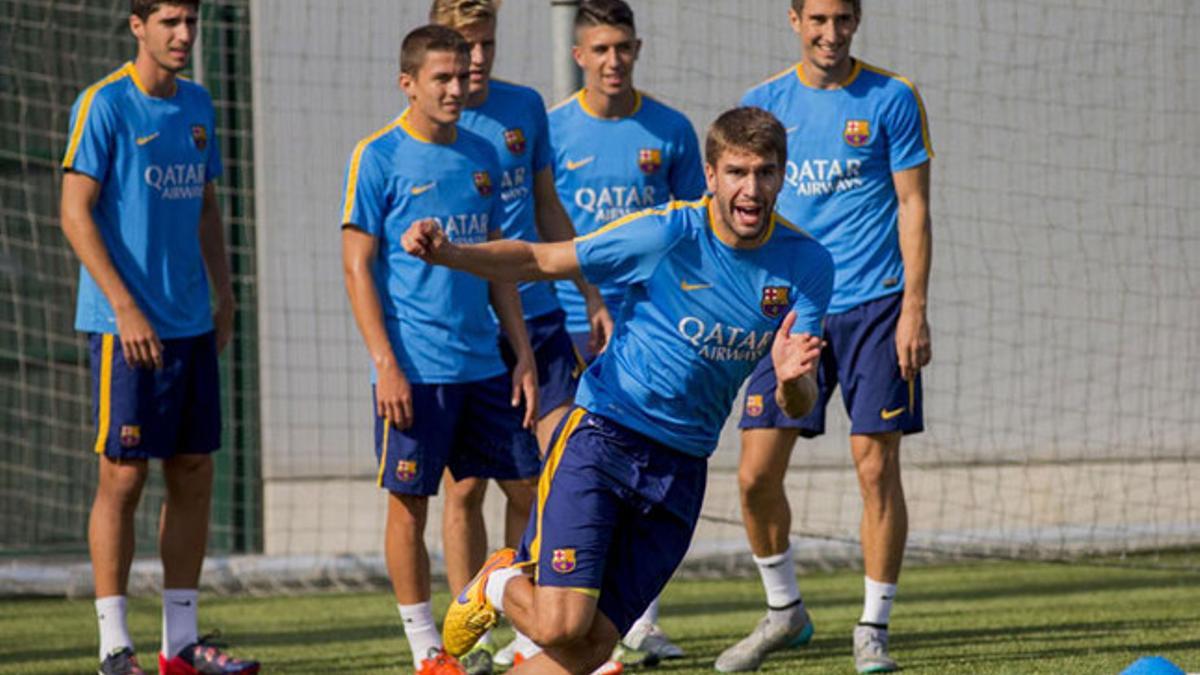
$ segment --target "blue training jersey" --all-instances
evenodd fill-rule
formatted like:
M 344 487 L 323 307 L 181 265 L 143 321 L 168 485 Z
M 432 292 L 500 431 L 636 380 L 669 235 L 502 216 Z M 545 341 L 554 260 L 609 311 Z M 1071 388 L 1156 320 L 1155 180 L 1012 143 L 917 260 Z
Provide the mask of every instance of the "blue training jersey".
M 498 155 L 500 164 L 499 194 L 503 209 L 502 221 L 499 226 L 505 238 L 534 242 L 541 241 L 536 224 L 534 177 L 552 162 L 547 116 L 540 95 L 531 88 L 493 79 L 489 83 L 488 99 L 481 106 L 464 110 L 458 125 L 476 133 L 491 143 Z M 560 308 L 552 282 L 540 281 L 518 283 L 525 319 L 533 319 Z
M 777 116 L 788 131 L 788 158 L 786 178 L 776 209 L 788 219 L 801 224 L 832 253 L 836 268 L 835 290 L 829 313 L 842 313 L 865 302 L 903 291 L 904 272 L 898 237 L 898 201 L 891 174 L 921 165 L 933 157 L 924 106 L 914 86 L 904 78 L 856 60 L 850 75 L 840 89 L 818 89 L 806 84 L 799 63 L 745 93 L 741 104 L 763 108 Z
M 490 378 L 505 372 L 496 341 L 497 326 L 489 311 L 489 284 L 477 276 L 426 263 L 404 251 L 400 238 L 414 221 L 431 218 L 437 221 L 450 240 L 457 243 L 481 243 L 499 226 L 503 211 L 494 186 L 500 171 L 496 152 L 486 140 L 460 127 L 453 143 L 437 144 L 415 132 L 406 122 L 408 109 L 399 118 L 356 144 L 348 163 L 341 223 L 354 226 L 378 239 L 378 252 L 373 272 L 391 345 L 398 363 L 410 381 L 420 383 L 462 383 Z
M 156 98 L 145 91 L 131 62 L 84 90 L 74 104 L 63 169 L 91 176 L 102 186 L 92 215 L 115 269 L 158 336 L 165 339 L 197 336 L 213 329 L 209 285 L 199 242 L 199 225 L 206 183 L 221 176 L 222 170 L 214 123 L 214 109 L 208 92 L 198 84 L 177 77 L 177 90 L 170 98 Z M 82 332 L 117 333 L 116 319 L 110 303 L 85 267 L 81 265 L 75 327 Z
M 556 186 L 561 200 L 579 235 L 585 235 L 628 214 L 673 200 L 695 200 L 704 194 L 705 182 L 697 138 L 690 121 L 679 112 L 639 92 L 633 114 L 620 119 L 603 119 L 588 111 L 582 90 L 550 111 L 549 118 L 555 165 Z M 557 285 L 559 299 L 567 314 L 567 327 L 571 333 L 587 333 L 589 329 L 585 300 L 571 281 L 559 281 Z M 625 292 L 618 284 L 604 283 L 599 289 L 614 318 L 618 315 Z
M 775 214 L 761 246 L 737 250 L 720 239 L 710 220 L 710 197 L 693 202 L 674 202 L 663 208 L 636 213 L 576 240 L 576 251 L 584 276 L 593 283 L 610 282 L 629 288 L 611 344 L 584 373 L 575 403 L 685 453 L 702 457 L 711 456 L 740 385 L 770 349 L 776 329 L 791 308 L 799 315 L 792 332 L 820 335 L 834 280 L 831 255 L 810 236 Z

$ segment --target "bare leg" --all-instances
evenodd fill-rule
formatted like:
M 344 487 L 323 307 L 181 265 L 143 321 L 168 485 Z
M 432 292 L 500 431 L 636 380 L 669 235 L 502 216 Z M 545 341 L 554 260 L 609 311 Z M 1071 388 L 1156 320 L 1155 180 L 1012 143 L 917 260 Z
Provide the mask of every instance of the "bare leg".
M 788 549 L 791 523 L 790 505 L 784 487 L 784 478 L 798 433 L 796 429 L 763 428 L 742 430 L 742 449 L 738 477 L 743 519 L 751 549 L 755 556 L 766 557 L 779 554 Z
M 521 575 L 509 580 L 504 590 L 504 611 L 512 625 L 543 647 L 542 652 L 511 671 L 518 674 L 533 673 L 574 673 L 586 675 L 602 665 L 608 658 L 620 637 L 616 628 L 608 618 L 596 610 L 596 598 L 572 589 L 535 586 L 529 577 Z
M 198 587 L 208 537 L 213 475 L 213 462 L 210 454 L 180 454 L 167 459 L 162 462 L 166 489 L 166 498 L 163 503 L 159 523 L 159 548 L 164 570 L 164 588 L 193 589 Z
M 482 509 L 487 487 L 487 479 L 467 478 L 457 482 L 447 469 L 443 479 L 444 503 L 442 533 L 447 580 L 452 593 L 458 593 L 472 578 L 485 561 L 487 553 L 487 534 Z
M 562 418 L 571 408 L 572 404 L 567 403 L 552 410 L 539 419 L 536 426 L 536 433 L 539 449 L 543 457 L 548 451 L 553 434 Z
M 424 532 L 427 514 L 428 497 L 389 493 L 384 547 L 386 563 L 398 604 L 411 605 L 428 601 L 431 595 L 430 584 L 429 556 L 424 541 Z
M 99 480 L 89 519 L 88 538 L 94 576 L 95 594 L 97 598 L 126 594 L 130 568 L 134 552 L 134 516 L 148 472 L 147 460 L 112 460 L 102 454 L 99 459 Z
M 507 500 L 506 513 L 505 545 L 512 548 L 517 548 L 528 524 L 537 490 L 537 477 L 532 478 L 506 481 L 499 481 L 499 485 L 506 495 Z M 482 561 L 475 569 L 482 565 Z
M 904 553 L 908 528 L 906 504 L 901 480 L 900 457 L 901 432 L 893 432 L 885 434 L 851 435 L 851 449 L 856 468 L 864 506 L 861 527 L 864 568 L 867 577 L 885 583 L 894 583 L 898 581 Z

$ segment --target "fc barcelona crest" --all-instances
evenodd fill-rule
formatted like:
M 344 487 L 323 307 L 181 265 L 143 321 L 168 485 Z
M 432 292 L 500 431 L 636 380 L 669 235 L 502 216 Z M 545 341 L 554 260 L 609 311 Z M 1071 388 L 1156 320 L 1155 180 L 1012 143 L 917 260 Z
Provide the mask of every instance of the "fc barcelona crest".
M 643 148 L 639 150 L 638 159 L 638 166 L 645 174 L 653 174 L 660 168 L 662 163 L 661 150 L 648 148 Z
M 120 428 L 120 442 L 122 447 L 129 448 L 135 447 L 139 445 L 141 440 L 140 425 L 122 425 Z
M 753 394 L 747 396 L 745 403 L 745 414 L 752 417 L 760 416 L 764 412 L 763 397 L 761 394 Z
M 514 128 L 503 131 L 503 135 L 506 146 L 512 154 L 519 155 L 524 152 L 526 145 L 526 140 L 521 128 Z
M 853 147 L 860 147 L 866 144 L 870 139 L 870 128 L 869 121 L 865 120 L 846 120 L 845 127 L 843 133 L 843 137 L 847 144 Z
M 556 549 L 553 554 L 551 566 L 554 571 L 560 574 L 566 574 L 572 572 L 576 566 L 576 552 L 574 548 L 566 548 L 564 549 Z
M 417 472 L 417 462 L 414 460 L 398 460 L 395 472 L 396 479 L 402 482 L 410 482 L 415 479 Z
M 763 288 L 761 300 L 761 308 L 764 315 L 769 318 L 774 319 L 782 316 L 790 304 L 789 297 L 789 288 L 785 286 L 768 286 Z
M 207 144 L 207 131 L 205 126 L 201 124 L 196 124 L 191 127 L 193 141 L 198 150 L 205 151 Z
M 487 171 L 476 171 L 474 174 L 474 183 L 477 190 L 482 196 L 487 197 L 491 195 L 493 189 L 491 179 Z

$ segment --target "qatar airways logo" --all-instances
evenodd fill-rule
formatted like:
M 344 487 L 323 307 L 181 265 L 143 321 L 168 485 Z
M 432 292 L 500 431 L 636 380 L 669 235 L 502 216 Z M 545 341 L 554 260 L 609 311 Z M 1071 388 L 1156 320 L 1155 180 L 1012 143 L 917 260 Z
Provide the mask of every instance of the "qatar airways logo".
M 688 316 L 681 319 L 677 326 L 678 333 L 686 341 L 696 348 L 699 356 L 712 361 L 757 361 L 767 354 L 770 348 L 775 330 L 758 331 L 716 322 L 710 325 L 700 318 Z
M 657 205 L 661 202 L 656 198 L 654 186 L 610 186 L 597 189 L 588 187 L 577 189 L 574 195 L 574 202 L 577 207 L 594 216 L 595 221 L 600 224 L 616 220 L 629 214 Z
M 179 163 L 166 165 L 152 164 L 145 169 L 143 176 L 146 184 L 155 189 L 162 200 L 202 199 L 205 184 L 206 168 L 205 163 Z
M 456 214 L 444 217 L 433 216 L 433 220 L 437 222 L 449 240 L 458 243 L 481 243 L 487 240 L 489 225 L 489 215 L 485 213 L 471 213 L 469 214 Z
M 837 159 L 808 159 L 799 164 L 789 160 L 787 164 L 786 182 L 794 189 L 797 195 L 806 197 L 824 195 L 851 190 L 863 186 L 862 169 L 863 160 L 857 159 L 849 159 L 844 161 Z
M 511 171 L 508 170 L 502 171 L 500 199 L 505 203 L 526 198 L 529 193 L 529 188 L 526 183 L 526 167 L 514 167 Z

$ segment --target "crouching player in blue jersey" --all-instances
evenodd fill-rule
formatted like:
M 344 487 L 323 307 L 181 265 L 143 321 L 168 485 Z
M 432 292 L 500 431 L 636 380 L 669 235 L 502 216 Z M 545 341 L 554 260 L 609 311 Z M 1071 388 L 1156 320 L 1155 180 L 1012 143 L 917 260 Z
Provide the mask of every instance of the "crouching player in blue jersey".
M 863 611 L 853 633 L 855 669 L 861 673 L 886 672 L 900 668 L 888 653 L 888 623 L 905 548 L 907 518 L 900 466 L 900 437 L 923 430 L 920 370 L 931 357 L 926 304 L 931 255 L 929 192 L 931 150 L 924 108 L 915 88 L 905 79 L 850 57 L 850 46 L 861 16 L 861 0 L 790 0 L 789 19 L 801 42 L 803 61 L 750 90 L 741 101 L 773 112 L 790 131 L 787 179 L 779 198 L 779 213 L 802 222 L 833 255 L 837 276 L 826 327 L 827 343 L 818 375 L 821 397 L 813 413 L 800 420 L 785 419 L 772 405 L 774 383 L 769 362 L 760 365 L 747 386 L 739 477 L 743 516 L 750 544 L 767 593 L 768 613 L 748 636 L 723 652 L 715 666 L 725 672 L 756 670 L 769 652 L 808 642 L 814 632 L 799 591 L 788 538 L 791 516 L 783 481 L 796 438 L 823 434 L 825 409 L 838 386 L 851 422 L 850 445 L 863 501 L 861 528 L 865 590 Z
M 94 450 L 99 460 L 99 482 L 88 526 L 100 636 L 100 674 L 142 674 L 126 624 L 126 590 L 134 549 L 134 516 L 148 473 L 148 459 L 161 459 L 166 492 L 161 511 L 159 548 L 163 566 L 163 629 L 159 673 L 258 673 L 259 663 L 230 657 L 197 632 L 197 590 L 207 541 L 213 478 L 213 453 L 219 448 L 221 431 L 217 354 L 233 337 L 234 299 L 214 182 L 222 173 L 212 100 L 202 86 L 176 77 L 186 66 L 197 35 L 199 1 L 132 0 L 129 26 L 137 41 L 137 58 L 85 90 L 75 104 L 63 167 L 61 214 L 63 231 L 82 263 L 75 326 L 90 339 L 97 434 Z M 206 269 L 217 295 L 217 311 L 212 313 Z
M 497 552 L 452 603 L 443 626 L 447 652 L 463 653 L 502 613 L 544 648 L 543 653 L 517 667 L 516 672 L 587 673 L 606 661 L 615 644 L 661 590 L 686 553 L 700 511 L 709 457 L 742 381 L 768 351 L 774 356 L 779 406 L 795 417 L 808 412 L 816 398 L 815 366 L 819 357 L 821 323 L 832 289 L 832 259 L 816 241 L 772 212 L 786 160 L 786 132 L 773 116 L 757 108 L 737 108 L 716 119 L 707 137 L 705 173 L 712 197 L 632 214 L 575 241 L 539 244 L 507 240 L 472 246 L 454 244 L 436 224 L 426 221 L 412 225 L 402 240 L 406 250 L 431 262 L 497 279 L 567 278 L 581 271 L 590 282 L 612 281 L 630 288 L 609 347 L 586 371 L 573 409 L 557 432 L 539 482 L 537 505 L 518 554 L 510 548 Z
M 547 117 L 541 96 L 533 89 L 490 77 L 496 53 L 497 8 L 492 0 L 434 0 L 430 9 L 430 22 L 457 30 L 471 47 L 467 102 L 458 124 L 488 140 L 499 155 L 500 169 L 497 191 L 504 210 L 500 228 L 504 237 L 529 241 L 560 241 L 572 239 L 576 233 L 556 193 Z M 519 283 L 521 302 L 538 373 L 539 405 L 536 433 L 542 453 L 546 451 L 555 428 L 571 406 L 583 366 L 565 326 L 565 315 L 549 281 Z M 482 507 L 488 481 L 476 478 L 457 480 L 447 471 L 444 481 L 443 543 L 447 578 L 453 594 L 462 589 L 487 556 L 487 539 Z M 497 651 L 489 632 L 462 661 L 469 673 L 490 672 L 492 662 L 510 666 L 517 655 L 531 656 L 539 649 L 520 632 L 512 643 Z M 587 323 L 594 351 L 601 351 L 612 329 L 612 319 L 597 289 L 576 278 L 575 285 L 586 300 Z M 506 545 L 516 546 L 528 520 L 534 493 L 532 479 L 528 489 L 513 490 L 508 484 L 505 537 Z M 508 366 L 515 364 L 515 352 L 503 334 L 499 345 Z
M 515 285 L 508 282 L 489 283 L 465 273 L 427 265 L 400 248 L 400 236 L 412 222 L 433 217 L 451 241 L 476 243 L 499 237 L 503 209 L 495 187 L 500 171 L 495 150 L 481 137 L 457 126 L 468 93 L 468 45 L 459 33 L 441 26 L 423 26 L 406 35 L 401 50 L 399 82 L 410 105 L 395 121 L 357 143 L 349 162 L 342 219 L 345 277 L 350 303 L 374 365 L 375 421 L 378 485 L 389 492 L 384 555 L 415 666 L 441 646 L 430 606 L 429 557 L 423 541 L 429 495 L 435 495 L 446 469 L 458 480 L 470 477 L 499 480 L 509 494 L 532 490 L 540 465 L 535 439 L 529 431 L 537 412 L 536 374 Z M 488 310 L 489 298 L 516 356 L 509 376 L 496 343 L 497 327 Z

